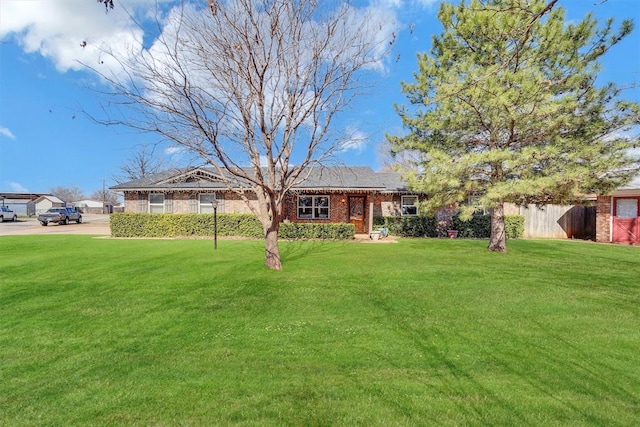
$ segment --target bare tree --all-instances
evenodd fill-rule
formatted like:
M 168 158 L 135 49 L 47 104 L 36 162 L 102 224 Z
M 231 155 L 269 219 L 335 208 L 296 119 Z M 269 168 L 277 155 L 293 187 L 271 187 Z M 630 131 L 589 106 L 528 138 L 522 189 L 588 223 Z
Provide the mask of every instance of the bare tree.
M 155 145 L 143 145 L 136 151 L 131 158 L 126 161 L 126 163 L 119 168 L 120 173 L 113 176 L 114 181 L 118 184 L 141 178 L 157 173 L 166 167 L 165 161 L 157 156 L 155 153 Z
M 56 187 L 53 187 L 49 190 L 50 194 L 58 198 L 66 203 L 75 202 L 84 199 L 84 195 L 82 191 L 78 187 L 74 186 L 70 187 L 65 187 L 60 186 Z
M 118 197 L 117 193 L 103 187 L 102 189 L 96 190 L 91 194 L 90 199 L 95 201 L 99 201 L 103 203 L 103 205 L 106 204 L 116 205 L 118 202 Z
M 136 55 L 122 55 L 115 51 L 110 52 L 123 69 L 117 72 L 101 73 L 115 89 L 112 94 L 125 106 L 136 109 L 135 114 L 108 118 L 107 124 L 122 124 L 138 129 L 154 132 L 197 155 L 218 171 L 219 179 L 244 200 L 261 221 L 264 230 L 267 268 L 282 269 L 277 234 L 282 217 L 285 194 L 295 185 L 303 181 L 313 168 L 325 162 L 348 141 L 347 135 L 334 126 L 336 117 L 359 95 L 374 85 L 375 73 L 381 69 L 393 40 L 394 20 L 380 18 L 370 9 L 357 8 L 348 4 L 310 0 L 227 0 L 185 4 L 169 13 L 162 33 L 151 48 Z M 251 195 L 257 196 L 257 204 L 248 202 Z

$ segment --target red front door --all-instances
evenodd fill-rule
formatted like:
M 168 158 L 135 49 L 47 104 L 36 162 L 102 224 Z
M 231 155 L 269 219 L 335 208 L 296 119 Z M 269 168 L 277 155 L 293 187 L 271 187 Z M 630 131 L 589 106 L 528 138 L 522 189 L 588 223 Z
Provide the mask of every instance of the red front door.
M 633 197 L 631 198 L 614 198 L 613 217 L 613 242 L 622 243 L 640 243 L 640 220 L 638 216 L 639 212 L 640 197 Z
M 365 233 L 365 197 L 361 196 L 353 196 L 349 198 L 349 221 L 354 224 L 356 233 Z

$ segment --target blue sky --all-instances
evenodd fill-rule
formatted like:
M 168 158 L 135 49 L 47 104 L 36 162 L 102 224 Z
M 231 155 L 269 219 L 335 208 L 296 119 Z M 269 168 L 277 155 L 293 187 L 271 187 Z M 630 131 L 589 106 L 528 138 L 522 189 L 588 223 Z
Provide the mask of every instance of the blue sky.
M 87 196 L 104 185 L 114 185 L 113 177 L 141 146 L 159 143 L 158 136 L 137 133 L 125 128 L 107 127 L 92 122 L 82 111 L 98 114 L 107 99 L 98 96 L 92 89 L 99 88 L 99 79 L 80 65 L 79 61 L 90 63 L 101 60 L 96 50 L 84 49 L 79 44 L 87 39 L 90 44 L 121 42 L 126 38 L 140 36 L 130 30 L 131 18 L 123 10 L 142 16 L 154 7 L 155 0 L 122 0 L 109 15 L 93 0 L 0 0 L 0 191 L 31 192 L 47 192 L 55 186 L 78 186 Z M 403 134 L 401 123 L 393 108 L 394 103 L 407 103 L 400 90 L 400 81 L 412 81 L 417 65 L 415 53 L 429 51 L 431 36 L 440 32 L 441 28 L 436 17 L 438 0 L 371 0 L 382 12 L 399 23 L 396 40 L 378 84 L 370 94 L 356 102 L 348 112 L 345 123 L 367 136 L 363 142 L 342 153 L 342 161 L 352 165 L 370 165 L 376 170 L 384 165 L 379 146 L 385 141 L 385 133 Z M 577 21 L 590 11 L 601 21 L 611 16 L 618 22 L 625 18 L 633 18 L 636 24 L 636 30 L 608 54 L 602 63 L 601 82 L 612 81 L 630 88 L 625 91 L 625 98 L 640 102 L 640 0 L 559 0 L 570 20 Z M 156 152 L 173 164 L 184 162 L 171 146 L 159 145 Z

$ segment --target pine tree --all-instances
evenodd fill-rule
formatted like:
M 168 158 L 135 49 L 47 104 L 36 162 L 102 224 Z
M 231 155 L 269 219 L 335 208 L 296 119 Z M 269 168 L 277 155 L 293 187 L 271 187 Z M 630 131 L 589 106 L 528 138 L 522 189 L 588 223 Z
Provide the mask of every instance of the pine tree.
M 504 204 L 509 202 L 521 205 L 575 202 L 585 194 L 607 192 L 629 180 L 637 170 L 637 160 L 630 155 L 629 149 L 634 142 L 624 135 L 625 130 L 638 123 L 640 105 L 620 100 L 622 89 L 615 85 L 596 86 L 600 58 L 632 31 L 632 21 L 623 21 L 617 30 L 611 18 L 601 27 L 591 14 L 575 25 L 566 22 L 564 10 L 556 5 L 556 1 L 532 0 L 471 0 L 456 6 L 445 3 L 441 5 L 438 16 L 445 30 L 434 38 L 430 54 L 418 54 L 419 72 L 415 73 L 416 82 L 402 84 L 412 108 L 401 106 L 396 107 L 409 133 L 402 137 L 388 137 L 395 152 L 410 151 L 420 153 L 420 161 L 415 163 L 407 177 L 413 189 L 431 195 L 425 206 L 430 211 L 459 202 L 463 215 L 468 216 L 480 206 L 491 209 L 490 250 L 505 252 Z M 475 196 L 472 206 L 464 203 L 471 196 Z

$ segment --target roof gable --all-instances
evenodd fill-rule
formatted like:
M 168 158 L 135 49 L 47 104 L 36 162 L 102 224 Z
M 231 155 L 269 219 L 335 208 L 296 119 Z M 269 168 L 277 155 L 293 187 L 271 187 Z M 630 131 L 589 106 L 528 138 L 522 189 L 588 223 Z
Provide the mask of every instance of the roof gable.
M 212 170 L 198 167 L 198 168 L 188 170 L 184 170 L 180 173 L 175 174 L 157 182 L 158 185 L 167 184 L 189 183 L 196 182 L 220 182 L 217 176 Z
M 36 205 L 37 204 L 41 202 L 41 201 L 46 200 L 50 201 L 52 203 L 64 204 L 65 202 L 58 198 L 58 197 L 50 195 L 45 195 L 38 197 L 35 201 Z

